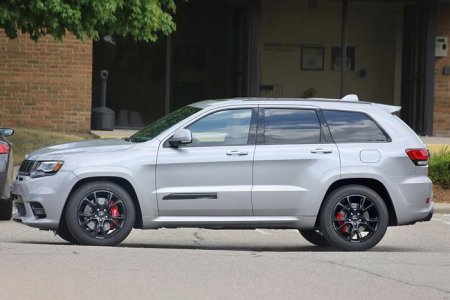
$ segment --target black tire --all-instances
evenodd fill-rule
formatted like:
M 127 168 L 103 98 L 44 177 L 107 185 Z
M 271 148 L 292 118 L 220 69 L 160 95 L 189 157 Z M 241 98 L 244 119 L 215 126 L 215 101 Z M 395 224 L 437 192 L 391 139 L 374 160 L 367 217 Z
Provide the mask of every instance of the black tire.
M 68 232 L 78 244 L 86 245 L 105 246 L 110 246 L 117 245 L 126 238 L 134 226 L 136 214 L 133 202 L 129 194 L 120 186 L 114 183 L 106 181 L 94 181 L 81 186 L 72 194 L 67 205 L 65 213 L 65 218 Z
M 299 230 L 300 234 L 309 242 L 317 246 L 322 247 L 331 247 L 331 246 L 326 240 L 320 230 L 314 229 L 310 229 L 312 230 Z
M 63 225 L 61 225 L 59 229 L 56 232 L 57 235 L 66 241 L 71 244 L 77 244 L 77 242 L 74 238 L 69 232 L 65 224 Z
M 388 210 L 384 201 L 375 191 L 365 186 L 357 185 L 348 185 L 335 190 L 326 198 L 320 217 L 321 230 L 327 242 L 331 245 L 341 250 L 348 251 L 362 251 L 367 250 L 375 246 L 383 237 L 387 229 L 389 222 L 389 217 Z
M 12 216 L 12 200 L 10 199 L 6 199 L 8 200 L 0 200 L 0 220 L 10 220 Z

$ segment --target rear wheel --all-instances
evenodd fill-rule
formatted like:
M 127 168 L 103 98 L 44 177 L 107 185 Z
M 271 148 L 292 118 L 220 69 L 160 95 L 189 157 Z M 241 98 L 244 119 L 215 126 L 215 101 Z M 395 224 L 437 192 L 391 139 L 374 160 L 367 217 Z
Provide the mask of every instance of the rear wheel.
M 329 247 L 331 246 L 325 239 L 321 231 L 317 229 L 312 229 L 310 230 L 299 230 L 300 234 L 309 242 L 317 246 L 322 247 Z
M 321 212 L 320 219 L 321 229 L 326 240 L 333 246 L 339 249 L 347 251 L 363 251 L 374 247 L 383 237 L 387 229 L 389 221 L 388 212 L 386 205 L 381 197 L 374 191 L 366 186 L 356 185 L 348 185 L 340 188 L 332 192 L 327 198 Z
M 109 246 L 118 244 L 126 238 L 134 226 L 135 220 L 135 210 L 133 202 L 128 193 L 120 186 L 114 183 L 105 181 L 96 181 L 84 185 L 78 188 L 73 194 L 69 200 L 66 210 L 65 216 L 68 232 L 79 244 L 90 245 L 99 245 Z
M 10 220 L 12 216 L 12 200 L 10 199 L 6 199 L 8 200 L 0 200 L 0 220 Z

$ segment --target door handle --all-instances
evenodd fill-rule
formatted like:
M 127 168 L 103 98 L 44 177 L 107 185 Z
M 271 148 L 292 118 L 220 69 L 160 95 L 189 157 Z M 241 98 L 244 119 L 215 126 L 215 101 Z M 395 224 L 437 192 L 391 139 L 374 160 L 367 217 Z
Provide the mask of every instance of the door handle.
M 243 156 L 248 155 L 248 152 L 246 151 L 233 150 L 228 152 L 227 151 L 226 155 L 231 156 Z
M 328 154 L 333 152 L 332 149 L 326 149 L 318 148 L 310 151 L 312 152 L 310 153 L 317 154 Z

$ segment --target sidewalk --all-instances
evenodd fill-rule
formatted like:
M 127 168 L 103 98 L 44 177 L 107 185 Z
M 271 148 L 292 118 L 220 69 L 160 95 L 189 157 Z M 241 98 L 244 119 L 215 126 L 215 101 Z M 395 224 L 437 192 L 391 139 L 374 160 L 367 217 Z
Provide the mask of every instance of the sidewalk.
M 112 131 L 92 130 L 91 133 L 100 137 L 101 138 L 120 138 L 127 137 L 137 132 L 139 130 L 125 129 L 115 129 Z M 438 145 L 449 146 L 450 149 L 450 137 L 445 137 L 425 136 L 421 137 L 421 138 L 425 144 L 430 145 Z
M 450 203 L 434 203 L 434 213 L 449 214 L 450 214 Z
M 450 137 L 441 137 L 427 136 L 425 137 L 420 137 L 423 141 L 428 147 L 432 153 L 438 152 L 442 149 L 447 147 L 450 151 Z M 90 132 L 100 138 L 107 139 L 121 139 L 125 137 L 128 137 L 134 134 L 138 130 L 116 129 L 112 131 L 93 130 Z
M 432 153 L 434 152 L 438 152 L 442 149 L 448 147 L 449 151 L 450 149 L 450 137 L 441 137 L 427 136 L 425 137 L 421 137 L 422 141 L 426 144 Z
M 138 131 L 139 130 L 130 130 L 120 129 L 116 129 L 112 131 L 92 130 L 91 129 L 91 133 L 103 139 L 110 139 L 112 138 L 121 139 L 125 137 L 128 137 L 132 135 Z

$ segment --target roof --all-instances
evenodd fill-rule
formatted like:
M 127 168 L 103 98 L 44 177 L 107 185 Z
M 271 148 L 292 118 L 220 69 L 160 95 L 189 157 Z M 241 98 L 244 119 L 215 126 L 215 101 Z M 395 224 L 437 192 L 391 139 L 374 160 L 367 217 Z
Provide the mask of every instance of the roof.
M 363 101 L 359 101 L 358 97 L 352 94 L 346 96 L 341 99 L 325 98 L 279 98 L 257 97 L 243 97 L 227 99 L 206 100 L 190 104 L 190 106 L 196 107 L 202 109 L 213 105 L 217 105 L 221 104 L 225 105 L 236 104 L 241 104 L 244 102 L 253 102 L 258 103 L 271 102 L 271 104 L 289 104 L 289 102 L 301 102 L 305 105 L 316 106 L 321 107 L 326 106 L 330 108 L 344 108 L 349 107 L 349 105 L 353 106 L 354 104 L 371 105 L 376 105 L 386 110 L 390 113 L 394 113 L 400 111 L 401 107 L 400 106 L 396 106 L 381 104 Z M 322 105 L 326 103 L 331 105 Z

